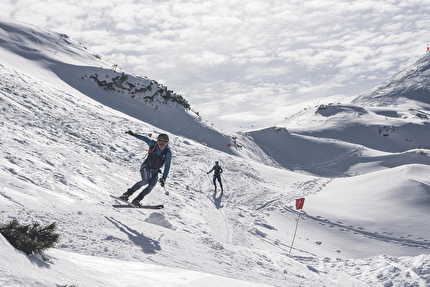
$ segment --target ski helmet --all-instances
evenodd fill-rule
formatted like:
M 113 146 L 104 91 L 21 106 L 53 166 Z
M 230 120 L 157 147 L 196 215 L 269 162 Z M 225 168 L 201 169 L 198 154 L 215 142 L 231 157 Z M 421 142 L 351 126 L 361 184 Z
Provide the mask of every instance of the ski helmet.
M 169 142 L 169 138 L 167 134 L 161 134 L 157 137 L 157 141 Z
M 219 164 L 219 161 L 215 161 L 215 164 Z

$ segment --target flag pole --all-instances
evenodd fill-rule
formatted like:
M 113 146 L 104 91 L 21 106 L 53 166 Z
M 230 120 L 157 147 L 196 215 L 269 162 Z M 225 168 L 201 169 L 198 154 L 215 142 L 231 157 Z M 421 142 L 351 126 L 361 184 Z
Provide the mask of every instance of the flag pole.
M 299 198 L 301 199 L 296 199 L 296 209 L 300 209 L 300 213 L 299 213 L 298 217 L 294 234 L 292 242 L 289 253 L 291 254 L 291 253 L 295 239 L 298 227 L 298 225 L 301 215 L 303 208 L 304 201 L 305 199 L 303 198 Z
M 302 211 L 302 209 L 301 209 L 299 214 L 295 230 L 292 242 L 289 253 L 291 254 L 292 249 L 295 239 L 298 226 L 299 221 Z

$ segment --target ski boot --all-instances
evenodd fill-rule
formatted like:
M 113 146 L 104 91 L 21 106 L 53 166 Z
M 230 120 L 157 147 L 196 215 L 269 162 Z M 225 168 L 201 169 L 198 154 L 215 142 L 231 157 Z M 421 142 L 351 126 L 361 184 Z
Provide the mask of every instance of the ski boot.
M 140 206 L 141 208 L 141 205 L 139 201 L 135 199 L 132 201 L 132 203 L 133 205 L 139 208 Z
M 124 193 L 124 194 L 119 197 L 119 198 L 123 200 L 128 201 L 129 197 L 130 196 L 126 193 Z
M 128 189 L 127 192 L 126 192 L 118 198 L 121 198 L 123 200 L 128 201 L 129 197 L 134 193 L 130 190 L 132 189 Z

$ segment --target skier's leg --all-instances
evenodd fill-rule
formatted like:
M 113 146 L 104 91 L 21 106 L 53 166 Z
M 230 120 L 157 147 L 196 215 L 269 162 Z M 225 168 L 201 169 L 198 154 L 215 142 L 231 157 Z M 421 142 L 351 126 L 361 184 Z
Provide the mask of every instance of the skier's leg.
M 126 193 L 131 196 L 134 192 L 140 189 L 145 183 L 144 181 L 140 181 L 136 183 L 135 183 L 132 187 L 128 189 Z
M 141 201 L 144 197 L 150 193 L 157 183 L 158 179 L 158 173 L 153 173 L 150 178 L 148 186 L 134 199 L 137 201 Z
M 149 182 L 151 178 L 151 173 L 149 168 L 145 167 L 142 167 L 140 171 L 142 180 L 134 184 L 127 192 L 127 194 L 131 195 L 138 190 L 143 186 Z
M 214 174 L 213 179 L 213 183 L 215 187 L 215 191 L 217 187 L 216 182 L 216 177 Z
M 221 189 L 221 191 L 223 191 L 223 187 L 221 179 L 221 175 L 218 176 L 218 181 L 220 185 Z

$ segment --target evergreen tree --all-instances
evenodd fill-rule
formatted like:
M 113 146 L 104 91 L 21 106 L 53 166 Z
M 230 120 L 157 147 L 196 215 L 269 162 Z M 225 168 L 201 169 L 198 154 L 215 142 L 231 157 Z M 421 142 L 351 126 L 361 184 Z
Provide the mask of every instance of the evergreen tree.
M 55 222 L 47 226 L 44 227 L 39 224 L 40 223 L 34 222 L 28 225 L 20 225 L 16 219 L 13 219 L 10 223 L 1 225 L 0 228 L 0 232 L 10 243 L 15 248 L 24 252 L 28 255 L 35 253 L 40 253 L 40 252 L 53 247 L 59 240 L 60 235 L 55 232 L 57 227 Z

